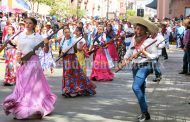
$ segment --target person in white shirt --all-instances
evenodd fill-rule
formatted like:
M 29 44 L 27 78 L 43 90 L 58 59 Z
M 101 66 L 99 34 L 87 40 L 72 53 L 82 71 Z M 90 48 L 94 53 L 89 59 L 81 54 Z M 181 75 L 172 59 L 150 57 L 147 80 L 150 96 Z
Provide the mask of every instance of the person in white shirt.
M 5 112 L 8 116 L 11 112 L 15 119 L 40 119 L 45 116 L 49 114 L 54 110 L 54 106 L 56 99 L 56 95 L 54 95 L 51 91 L 47 81 L 41 67 L 39 59 L 38 54 L 35 54 L 26 62 L 19 67 L 16 73 L 16 85 L 14 91 L 13 89 L 13 93 L 6 97 L 3 103 L 3 108 Z M 26 32 L 22 32 L 18 37 L 18 38 L 12 41 L 14 43 L 17 45 L 17 61 L 20 62 L 22 57 L 24 56 L 34 49 L 34 47 L 43 41 L 44 41 L 45 50 L 47 53 L 49 46 L 48 41 L 47 39 L 43 39 L 41 35 L 35 33 L 34 31 L 37 24 L 37 20 L 33 18 L 27 18 L 25 21 Z
M 146 20 L 141 17 L 132 17 L 128 18 L 128 21 L 135 25 L 135 35 L 132 39 L 131 43 L 124 57 L 123 65 L 124 64 L 129 63 L 131 60 L 128 59 L 132 56 L 133 56 L 140 51 L 140 55 L 134 56 L 136 57 L 132 59 L 132 66 L 133 78 L 134 82 L 133 83 L 132 88 L 138 100 L 142 114 L 138 117 L 138 121 L 140 122 L 142 121 L 149 120 L 150 119 L 150 115 L 148 111 L 148 108 L 145 95 L 145 89 L 146 79 L 150 73 L 151 69 L 150 67 L 152 60 L 156 59 L 158 57 L 156 45 L 155 46 L 154 40 L 147 35 L 147 32 L 155 33 L 158 29 L 155 25 L 147 20 Z M 146 49 L 144 48 L 149 45 L 149 44 L 153 44 Z M 119 68 L 122 68 L 120 66 L 116 68 L 117 72 Z
M 159 55 L 160 57 L 162 53 L 162 50 L 165 46 L 165 42 L 164 38 L 161 33 L 159 33 L 154 37 L 151 38 L 155 41 L 156 41 L 156 44 L 158 56 L 155 60 L 152 61 L 154 69 L 155 74 L 155 78 L 152 80 L 155 82 L 160 81 L 162 77 L 161 78 L 162 75 L 160 67 L 159 59 Z

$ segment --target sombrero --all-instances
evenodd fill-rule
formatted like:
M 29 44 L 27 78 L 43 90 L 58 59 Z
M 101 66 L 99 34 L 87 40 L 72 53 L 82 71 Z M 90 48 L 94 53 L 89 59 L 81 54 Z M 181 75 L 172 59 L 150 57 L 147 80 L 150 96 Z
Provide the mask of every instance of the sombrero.
M 24 25 L 25 24 L 24 21 L 20 21 L 19 24 L 20 25 Z
M 148 30 L 152 33 L 157 33 L 159 29 L 158 28 L 155 24 L 150 21 L 145 19 L 141 17 L 136 16 L 132 16 L 128 18 L 128 20 L 131 24 L 136 25 L 134 24 L 139 24 L 143 25 L 148 28 Z
M 52 23 L 48 22 L 47 21 L 46 26 L 51 26 L 51 24 Z

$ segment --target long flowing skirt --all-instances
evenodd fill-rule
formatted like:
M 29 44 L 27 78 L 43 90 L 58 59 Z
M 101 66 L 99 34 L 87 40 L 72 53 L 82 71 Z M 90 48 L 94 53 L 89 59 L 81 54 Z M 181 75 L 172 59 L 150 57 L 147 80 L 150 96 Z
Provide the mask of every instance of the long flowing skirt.
M 63 72 L 62 89 L 62 94 L 65 96 L 69 96 L 73 97 L 75 96 L 90 95 L 94 95 L 96 94 L 95 87 L 96 89 L 96 85 L 92 82 L 89 79 L 84 72 L 82 68 L 81 68 L 79 63 L 75 54 L 69 54 L 63 58 Z
M 79 63 L 85 74 L 86 74 L 86 66 L 85 59 L 85 55 L 83 51 L 77 51 L 77 53 L 76 53 Z
M 18 119 L 26 119 L 32 116 L 37 114 L 42 117 L 47 115 L 51 113 L 53 111 L 55 102 L 56 100 L 56 95 L 52 94 L 52 93 L 49 86 L 47 81 L 43 73 L 43 71 L 39 62 L 39 57 L 35 55 L 31 57 L 31 58 L 28 62 L 19 67 L 16 74 L 16 85 L 14 90 L 13 93 L 6 97 L 3 103 L 3 108 L 7 115 L 11 113 Z
M 9 48 L 11 49 L 7 49 L 6 52 L 6 56 L 5 61 L 6 67 L 4 80 L 4 84 L 8 85 L 12 85 L 16 83 L 16 49 L 14 48 Z
M 119 56 L 115 45 L 114 43 L 110 43 L 109 45 L 108 43 L 108 50 L 112 59 L 114 60 L 112 61 L 118 61 L 119 60 Z
M 90 78 L 93 80 L 100 81 L 109 81 L 113 80 L 114 75 L 109 68 L 107 59 L 103 48 L 99 48 L 94 54 L 93 58 L 93 62 L 92 71 Z

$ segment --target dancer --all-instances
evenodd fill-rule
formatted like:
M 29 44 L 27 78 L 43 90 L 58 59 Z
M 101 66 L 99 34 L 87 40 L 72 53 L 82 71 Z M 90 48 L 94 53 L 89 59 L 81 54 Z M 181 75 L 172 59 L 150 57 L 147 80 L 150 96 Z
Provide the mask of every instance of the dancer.
M 66 53 L 66 56 L 63 56 L 63 70 L 62 89 L 62 95 L 66 97 L 73 97 L 87 95 L 94 95 L 96 94 L 95 87 L 96 89 L 96 85 L 88 79 L 88 78 L 82 69 L 77 59 L 77 56 L 75 55 L 76 51 L 76 46 L 75 49 L 70 47 L 74 46 L 74 44 L 77 40 L 71 37 L 69 28 L 65 28 L 64 31 L 64 37 L 61 42 L 60 44 L 62 53 Z M 67 52 L 66 51 L 70 48 L 72 48 Z
M 114 75 L 111 71 L 108 64 L 108 58 L 107 60 L 106 55 L 103 47 L 101 47 L 105 42 L 106 44 L 106 36 L 104 32 L 104 27 L 100 25 L 98 27 L 98 31 L 95 37 L 93 44 L 90 48 L 91 51 L 93 46 L 93 48 L 98 48 L 94 53 L 93 57 L 93 61 L 92 72 L 90 78 L 95 81 L 112 81 L 114 76 Z M 101 46 L 100 47 L 100 48 L 97 47 Z
M 138 117 L 138 121 L 141 122 L 145 120 L 149 120 L 150 119 L 150 115 L 148 111 L 148 107 L 145 96 L 145 89 L 146 79 L 150 73 L 150 65 L 152 60 L 157 58 L 158 57 L 157 52 L 157 48 L 155 43 L 145 50 L 144 48 L 152 42 L 154 41 L 153 39 L 148 37 L 147 32 L 156 33 L 157 33 L 158 29 L 154 24 L 140 17 L 131 17 L 127 20 L 133 24 L 136 24 L 135 31 L 136 35 L 133 38 L 129 47 L 124 57 L 125 61 L 123 61 L 124 63 L 133 55 L 140 51 L 141 51 L 141 55 L 136 57 L 137 58 L 132 59 L 133 66 L 132 70 L 133 74 L 133 78 L 134 82 L 133 83 L 132 88 L 138 100 L 142 114 Z
M 4 85 L 6 86 L 10 86 L 15 84 L 16 82 L 16 63 L 17 65 L 16 60 L 16 46 L 9 44 L 8 44 L 6 48 L 6 52 L 5 50 L 6 54 L 5 53 L 6 57 L 5 60 L 6 68 L 5 72 Z M 9 40 L 13 35 L 15 32 L 15 30 L 13 26 L 8 26 L 7 31 L 7 35 L 5 36 L 5 40 Z
M 75 36 L 76 34 L 75 39 L 76 40 L 80 40 L 78 39 L 83 38 L 78 44 L 77 42 L 77 53 L 76 54 L 78 58 L 79 63 L 85 74 L 86 74 L 86 67 L 85 58 L 85 54 L 83 48 L 83 47 L 86 42 L 84 39 L 83 36 L 82 28 L 81 27 L 77 27 L 75 31 Z
M 33 55 L 30 59 L 30 60 L 26 62 L 18 68 L 16 75 L 16 85 L 14 90 L 12 94 L 5 98 L 3 105 L 4 110 L 7 115 L 11 113 L 14 115 L 15 119 L 32 119 L 41 118 L 49 114 L 53 111 L 55 102 L 56 101 L 56 97 L 51 91 L 47 81 L 44 75 L 39 61 L 39 57 L 37 55 Z M 21 57 L 25 55 L 33 49 L 36 45 L 40 43 L 43 39 L 40 35 L 35 33 L 34 30 L 37 23 L 36 19 L 32 18 L 27 18 L 25 21 L 26 32 L 21 33 L 16 40 L 12 40 L 17 46 L 17 57 L 18 63 L 21 59 Z M 45 51 L 47 52 L 49 47 L 47 38 L 44 41 L 46 49 Z

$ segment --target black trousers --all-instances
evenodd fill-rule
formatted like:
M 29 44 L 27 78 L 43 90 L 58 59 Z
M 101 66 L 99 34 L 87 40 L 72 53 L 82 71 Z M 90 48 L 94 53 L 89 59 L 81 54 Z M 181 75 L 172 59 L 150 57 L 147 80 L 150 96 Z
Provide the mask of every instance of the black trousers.
M 162 56 L 165 56 L 163 57 L 168 58 L 168 55 L 165 47 L 163 48 L 162 49 Z

